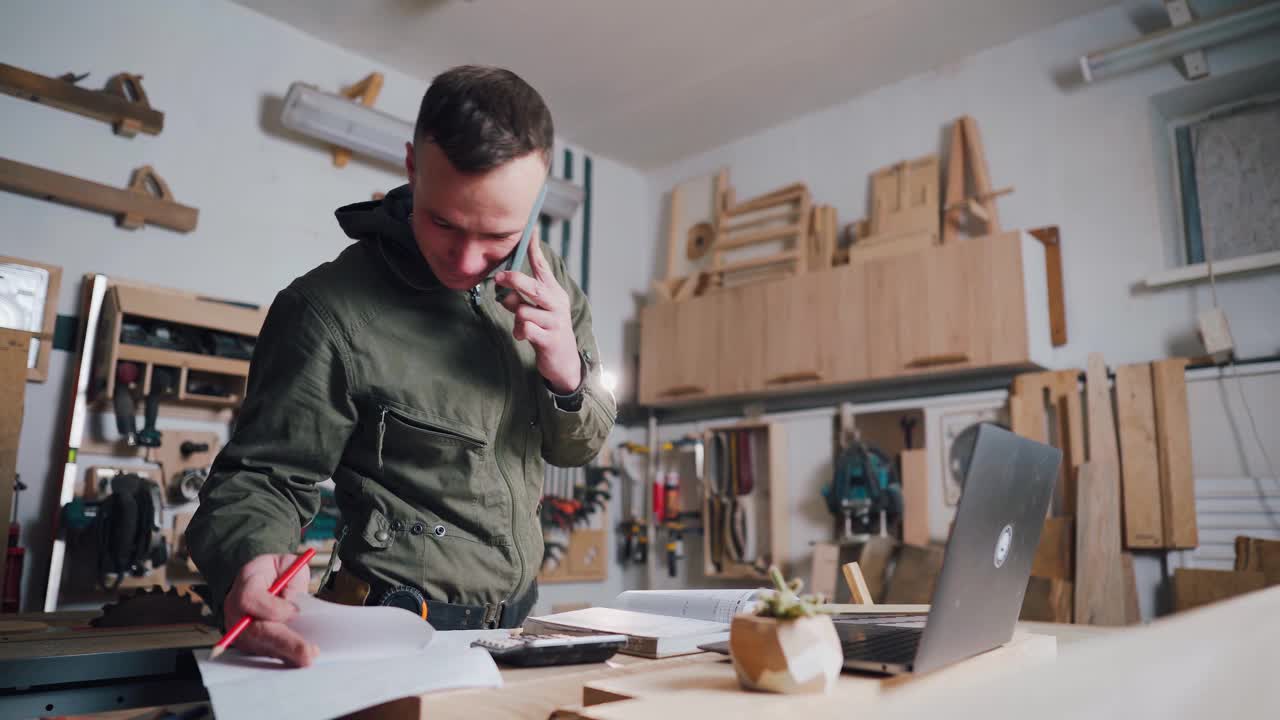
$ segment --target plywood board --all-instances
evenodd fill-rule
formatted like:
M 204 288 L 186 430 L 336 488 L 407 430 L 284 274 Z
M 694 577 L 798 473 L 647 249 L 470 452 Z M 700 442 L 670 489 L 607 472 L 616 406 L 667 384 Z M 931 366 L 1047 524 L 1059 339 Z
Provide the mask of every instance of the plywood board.
M 1042 531 L 1039 545 L 1032 564 L 1031 575 L 1043 578 L 1069 581 L 1074 578 L 1074 519 L 1070 516 L 1046 518 Z
M 929 544 L 928 502 L 928 473 L 927 454 L 924 447 L 901 451 L 901 468 L 903 501 L 902 538 L 904 543 L 910 545 L 925 546 Z
M 1029 580 L 1024 598 L 1020 619 L 1024 621 L 1033 621 L 1063 623 L 1071 623 L 1073 611 L 1073 586 L 1072 581 L 1032 576 Z
M 1091 461 L 1079 466 L 1076 485 L 1078 493 L 1076 522 L 1075 585 L 1074 617 L 1076 623 L 1119 626 L 1127 624 L 1124 570 L 1121 558 L 1119 516 L 1119 489 L 1115 485 L 1114 474 L 1096 469 Z
M 889 580 L 885 600 L 888 604 L 927 604 L 931 601 L 937 578 L 941 570 L 944 551 L 939 547 L 918 547 L 904 544 L 899 550 L 897 562 L 892 576 Z
M 1156 443 L 1158 451 L 1165 547 L 1185 549 L 1194 548 L 1199 544 L 1196 517 L 1185 369 L 1187 361 L 1184 357 L 1152 362 L 1152 383 L 1155 412 Z
M 1132 549 L 1151 549 L 1164 547 L 1163 515 L 1159 477 L 1159 465 L 1155 434 L 1155 415 L 1150 364 L 1120 365 L 1115 370 L 1116 409 L 1118 418 L 1119 444 L 1122 460 L 1123 522 L 1125 546 Z
M 834 599 L 836 595 L 840 547 L 833 543 L 816 543 L 813 547 L 813 553 L 809 586 L 810 591 L 825 598 Z
M 1230 598 L 1242 594 L 1262 589 L 1266 586 L 1265 577 L 1262 572 L 1252 571 L 1177 568 L 1174 573 L 1173 584 L 1174 610 L 1179 612 Z
M 18 448 L 24 413 L 24 403 L 30 334 L 25 332 L 0 328 L 0 539 L 7 545 L 15 489 Z M 8 553 L 0 553 L 0 581 L 3 577 Z
M 683 278 L 709 267 L 711 256 L 709 251 L 697 259 L 690 259 L 687 252 L 689 235 L 699 225 L 704 223 L 713 229 L 716 218 L 716 200 L 719 194 L 720 174 L 716 173 L 689 179 L 675 186 L 671 191 L 668 218 L 668 251 L 666 261 L 666 280 L 670 281 L 679 278 Z

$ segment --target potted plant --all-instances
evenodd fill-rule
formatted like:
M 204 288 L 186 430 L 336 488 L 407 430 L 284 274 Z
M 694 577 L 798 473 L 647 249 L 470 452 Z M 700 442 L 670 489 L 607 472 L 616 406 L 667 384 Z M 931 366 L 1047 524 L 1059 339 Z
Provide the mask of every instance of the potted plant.
M 774 590 L 768 592 L 755 612 L 737 615 L 732 619 L 729 639 L 731 658 L 740 683 L 748 689 L 782 693 L 826 693 L 831 691 L 843 665 L 843 654 L 838 635 L 829 615 L 822 610 L 823 598 L 813 595 L 799 596 L 803 581 L 796 579 L 787 584 L 778 567 L 769 568 Z

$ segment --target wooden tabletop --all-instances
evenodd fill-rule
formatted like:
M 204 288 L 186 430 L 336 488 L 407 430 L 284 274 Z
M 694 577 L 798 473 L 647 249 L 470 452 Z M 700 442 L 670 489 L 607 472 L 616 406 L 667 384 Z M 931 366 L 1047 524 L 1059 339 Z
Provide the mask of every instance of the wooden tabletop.
M 579 718 L 654 717 L 670 720 L 683 716 L 706 720 L 749 713 L 767 718 L 770 708 L 776 708 L 777 716 L 795 720 L 793 713 L 802 708 L 823 715 L 824 706 L 846 707 L 849 702 L 874 699 L 908 681 L 853 673 L 842 673 L 835 695 L 796 698 L 740 690 L 731 664 L 724 656 L 708 652 L 655 660 L 619 654 L 604 664 L 502 669 L 504 687 L 497 689 L 469 689 L 432 693 L 380 705 L 351 716 L 363 720 L 433 720 L 480 717 L 504 720 L 535 720 Z M 1068 638 L 1063 644 L 1114 631 L 1034 622 L 1021 627 L 1010 645 L 935 673 L 909 680 L 915 686 L 941 681 L 956 682 L 963 678 L 1042 661 L 1052 661 L 1057 652 L 1059 632 Z

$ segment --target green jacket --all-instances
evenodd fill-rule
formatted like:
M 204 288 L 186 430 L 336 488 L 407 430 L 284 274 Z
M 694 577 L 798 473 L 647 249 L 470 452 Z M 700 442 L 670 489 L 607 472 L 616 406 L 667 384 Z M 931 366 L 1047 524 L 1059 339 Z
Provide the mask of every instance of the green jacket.
M 513 315 L 495 301 L 492 278 L 469 291 L 452 291 L 439 284 L 415 246 L 407 217 L 412 201 L 405 185 L 381 200 L 339 208 L 339 224 L 355 241 L 335 259 L 300 277 L 276 296 L 257 341 L 245 398 L 229 441 L 217 456 L 186 535 L 190 551 L 220 604 L 242 565 L 259 554 L 294 552 L 302 529 L 317 513 L 321 497 L 316 484 L 332 476 L 346 532 L 339 554 L 344 566 L 369 579 L 421 587 L 431 599 L 464 604 L 495 603 L 519 598 L 535 580 L 544 552 L 538 511 L 546 462 L 561 466 L 586 465 L 602 447 L 616 417 L 616 400 L 602 385 L 587 299 L 546 244 L 542 249 L 571 299 L 574 330 L 586 368 L 580 408 L 558 401 L 537 371 L 532 346 L 512 338 Z

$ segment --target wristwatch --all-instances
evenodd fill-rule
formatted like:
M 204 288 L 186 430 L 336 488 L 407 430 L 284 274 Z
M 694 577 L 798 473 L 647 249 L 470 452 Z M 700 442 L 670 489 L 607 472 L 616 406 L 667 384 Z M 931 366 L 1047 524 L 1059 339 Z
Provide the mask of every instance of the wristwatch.
M 567 412 L 576 412 L 581 409 L 589 377 L 593 367 L 593 359 L 590 351 L 580 349 L 579 354 L 582 365 L 580 381 L 577 388 L 569 394 L 558 394 L 547 382 L 547 387 L 553 396 L 556 406 L 561 410 Z

